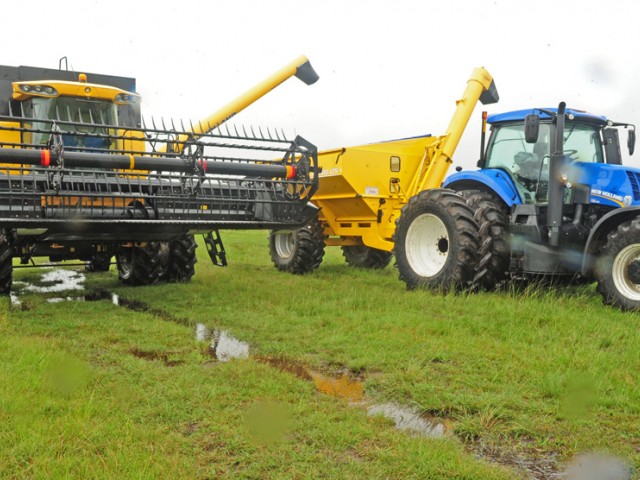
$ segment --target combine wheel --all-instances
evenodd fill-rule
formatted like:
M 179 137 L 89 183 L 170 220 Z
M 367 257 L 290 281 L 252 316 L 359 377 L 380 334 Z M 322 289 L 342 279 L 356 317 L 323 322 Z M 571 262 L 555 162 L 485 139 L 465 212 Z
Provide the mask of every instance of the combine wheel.
M 473 212 L 462 197 L 451 190 L 443 189 L 434 189 L 421 192 L 410 199 L 404 207 L 397 222 L 394 236 L 396 264 L 399 271 L 399 278 L 405 282 L 408 289 L 419 288 L 438 289 L 444 291 L 452 289 L 458 291 L 471 287 L 475 273 L 479 228 L 473 217 Z
M 602 294 L 605 303 L 616 306 L 624 310 L 633 310 L 640 309 L 640 217 L 622 224 L 608 235 L 607 240 L 601 251 L 602 256 L 598 263 L 596 273 L 598 284 L 597 290 Z
M 90 260 L 85 265 L 85 270 L 88 272 L 104 272 L 109 271 L 110 267 L 112 254 L 105 252 L 100 252 L 92 255 Z
M 305 274 L 319 267 L 323 259 L 325 246 L 324 241 L 323 228 L 316 217 L 307 225 L 294 231 L 271 231 L 269 238 L 269 245 L 271 258 L 275 266 L 278 270 L 296 274 Z
M 476 271 L 474 276 L 473 285 L 474 289 L 493 289 L 504 282 L 508 276 L 510 256 L 510 251 L 507 241 L 507 234 L 506 229 L 509 221 L 506 206 L 492 195 L 485 192 L 474 190 L 460 192 L 466 200 L 466 204 L 474 211 L 474 219 L 479 227 L 479 240 Z
M 169 282 L 179 282 L 184 283 L 189 282 L 195 273 L 195 263 L 197 262 L 196 253 L 197 244 L 193 235 L 187 234 L 180 238 L 169 243 L 169 259 L 165 279 Z
M 149 242 L 144 244 L 121 248 L 116 254 L 116 262 L 120 280 L 127 284 L 135 286 L 142 285 L 150 285 L 159 281 L 165 274 L 167 270 L 169 258 L 169 244 L 166 242 Z
M 0 229 L 0 294 L 7 294 L 10 292 L 12 285 L 12 269 L 13 247 L 13 238 L 14 240 L 13 232 L 6 229 Z
M 371 269 L 383 269 L 390 263 L 393 253 L 361 245 L 359 246 L 343 246 L 342 249 L 343 255 L 348 265 L 352 267 Z

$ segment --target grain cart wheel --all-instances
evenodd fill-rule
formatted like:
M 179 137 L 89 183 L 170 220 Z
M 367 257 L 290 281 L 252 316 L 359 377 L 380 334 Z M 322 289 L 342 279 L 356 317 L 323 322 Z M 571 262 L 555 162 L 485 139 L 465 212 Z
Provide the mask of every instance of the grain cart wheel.
M 601 250 L 602 255 L 597 266 L 596 273 L 598 284 L 597 289 L 602 295 L 605 303 L 616 306 L 624 310 L 631 310 L 640 309 L 640 219 L 636 219 L 623 223 L 615 230 L 608 234 L 606 243 Z
M 109 271 L 110 267 L 112 254 L 105 252 L 100 252 L 92 255 L 90 260 L 85 265 L 85 271 L 90 272 L 104 272 Z
M 162 278 L 167 270 L 169 255 L 169 246 L 167 242 L 150 242 L 129 247 L 123 247 L 116 254 L 116 262 L 119 275 L 119 279 L 125 283 L 133 286 L 154 284 Z
M 383 269 L 390 263 L 393 253 L 361 245 L 358 246 L 343 246 L 342 251 L 346 261 L 351 267 L 371 269 Z
M 0 229 L 0 294 L 7 294 L 10 292 L 12 285 L 12 263 L 14 247 L 13 249 L 13 243 L 15 236 L 13 232 L 6 229 Z
M 316 217 L 307 225 L 296 230 L 288 231 L 270 231 L 269 244 L 271 258 L 275 266 L 278 270 L 296 274 L 305 274 L 319 267 L 323 259 L 325 246 L 324 241 L 323 228 Z
M 473 282 L 473 289 L 494 289 L 505 281 L 508 276 L 510 257 L 510 249 L 507 242 L 507 227 L 509 220 L 506 207 L 502 202 L 489 193 L 475 190 L 469 190 L 460 192 L 466 200 L 466 204 L 474 211 L 474 219 L 479 227 L 478 262 Z
M 451 190 L 443 189 L 434 189 L 421 192 L 410 199 L 402 209 L 401 214 L 397 221 L 394 236 L 396 265 L 399 271 L 399 278 L 405 282 L 408 289 L 419 288 L 438 289 L 445 292 L 451 289 L 458 291 L 470 287 L 474 279 L 478 246 L 478 226 L 473 217 L 473 212 L 462 197 Z
M 184 283 L 189 282 L 195 273 L 195 263 L 197 262 L 196 253 L 197 244 L 193 235 L 187 234 L 182 237 L 169 243 L 169 259 L 165 279 L 169 282 L 179 282 Z

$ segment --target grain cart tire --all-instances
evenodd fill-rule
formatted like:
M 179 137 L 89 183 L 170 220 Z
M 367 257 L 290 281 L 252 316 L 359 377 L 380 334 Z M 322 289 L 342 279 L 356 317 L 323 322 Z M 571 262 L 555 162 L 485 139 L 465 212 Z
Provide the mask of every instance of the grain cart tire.
M 169 257 L 169 249 L 168 242 L 149 242 L 143 244 L 126 247 L 121 248 L 116 254 L 116 262 L 120 280 L 125 283 L 133 286 L 146 285 L 150 285 L 159 281 L 166 274 Z
M 111 263 L 112 253 L 100 252 L 92 255 L 90 260 L 85 264 L 85 271 L 90 272 L 104 272 L 109 271 Z
M 473 282 L 473 289 L 491 290 L 503 284 L 507 280 L 508 276 L 510 257 L 510 250 L 507 240 L 507 227 L 509 220 L 506 207 L 502 202 L 489 193 L 476 190 L 469 190 L 460 192 L 466 200 L 466 204 L 474 211 L 474 219 L 479 227 L 479 240 L 476 270 Z
M 12 283 L 12 264 L 14 248 L 13 247 L 13 241 L 15 237 L 12 231 L 5 229 L 0 229 L 0 294 L 7 294 L 11 291 Z
M 616 306 L 624 310 L 635 310 L 640 309 L 640 217 L 621 224 L 614 230 L 608 234 L 606 242 L 601 250 L 601 256 L 596 267 L 597 289 L 602 296 L 605 304 Z
M 189 282 L 195 273 L 195 263 L 197 262 L 196 253 L 197 244 L 193 235 L 187 234 L 182 237 L 169 243 L 169 257 L 167 269 L 165 276 L 165 280 L 169 282 L 177 282 L 184 283 Z
M 402 209 L 401 214 L 396 223 L 396 230 L 394 234 L 394 253 L 400 279 L 406 283 L 408 289 L 421 288 L 439 290 L 445 292 L 450 290 L 459 291 L 472 287 L 477 259 L 479 228 L 473 217 L 473 212 L 463 197 L 449 189 L 434 189 L 424 191 L 412 197 Z
M 347 264 L 352 267 L 370 269 L 383 269 L 390 263 L 393 253 L 382 250 L 362 245 L 356 246 L 343 246 L 342 251 Z
M 316 217 L 307 225 L 296 230 L 284 231 L 270 231 L 269 244 L 271 259 L 275 266 L 278 270 L 295 274 L 305 274 L 319 267 L 323 259 L 325 246 L 322 226 Z

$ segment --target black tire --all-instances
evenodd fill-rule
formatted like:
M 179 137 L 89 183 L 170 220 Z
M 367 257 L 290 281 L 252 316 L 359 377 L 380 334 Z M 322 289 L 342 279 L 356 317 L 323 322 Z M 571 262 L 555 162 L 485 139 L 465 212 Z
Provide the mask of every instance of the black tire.
M 402 209 L 401 214 L 397 221 L 394 236 L 394 253 L 400 279 L 406 283 L 408 289 L 421 288 L 439 290 L 445 292 L 451 290 L 458 291 L 470 288 L 473 282 L 477 262 L 478 240 L 478 226 L 473 217 L 473 212 L 463 197 L 449 189 L 434 189 L 421 192 L 410 199 Z
M 185 283 L 190 282 L 195 273 L 195 265 L 197 261 L 196 254 L 197 244 L 193 235 L 187 234 L 180 238 L 169 243 L 169 259 L 167 269 L 165 276 L 165 280 L 169 282 L 176 282 Z
M 150 242 L 140 245 L 135 245 L 131 247 L 124 247 L 116 252 L 116 262 L 120 280 L 125 283 L 133 286 L 150 285 L 159 281 L 165 274 L 167 270 L 169 257 L 169 246 L 167 242 Z
M 507 228 L 509 221 L 506 205 L 489 193 L 475 190 L 469 190 L 460 192 L 466 200 L 466 204 L 474 211 L 474 219 L 479 227 L 478 261 L 473 281 L 473 288 L 483 290 L 491 290 L 504 284 L 509 275 L 510 249 L 507 240 Z
M 618 307 L 623 310 L 640 310 L 640 217 L 619 225 L 615 230 L 608 234 L 606 242 L 601 249 L 601 256 L 596 266 L 597 290 L 603 297 L 604 303 Z
M 317 218 L 315 218 L 307 225 L 294 231 L 271 231 L 269 237 L 269 246 L 271 258 L 273 263 L 278 270 L 295 274 L 304 274 L 312 271 L 320 266 L 325 252 L 325 247 L 323 229 Z
M 383 269 L 390 263 L 393 253 L 382 250 L 362 245 L 357 246 L 342 246 L 342 252 L 347 264 L 352 267 L 370 269 Z
M 0 294 L 9 294 L 12 286 L 12 264 L 14 249 L 13 245 L 15 238 L 14 232 L 6 229 L 0 229 Z
M 85 271 L 90 272 L 106 272 L 110 269 L 112 253 L 104 252 L 92 254 L 90 261 L 85 264 Z

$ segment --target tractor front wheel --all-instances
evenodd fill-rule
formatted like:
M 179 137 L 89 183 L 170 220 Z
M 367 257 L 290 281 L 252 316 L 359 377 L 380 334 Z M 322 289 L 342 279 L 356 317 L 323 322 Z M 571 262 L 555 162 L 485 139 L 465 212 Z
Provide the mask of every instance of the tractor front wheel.
M 296 274 L 305 274 L 319 267 L 323 259 L 325 246 L 322 226 L 316 217 L 309 224 L 296 230 L 282 231 L 270 231 L 269 242 L 270 256 L 275 266 L 278 270 Z
M 452 190 L 444 189 L 434 189 L 423 191 L 411 198 L 403 208 L 397 221 L 394 236 L 394 253 L 400 279 L 406 283 L 408 289 L 420 288 L 441 290 L 445 292 L 451 290 L 458 291 L 470 288 L 473 282 L 477 260 L 479 230 L 472 210 L 466 203 L 464 198 Z
M 383 269 L 390 263 L 393 253 L 359 244 L 358 246 L 343 246 L 342 249 L 343 255 L 348 265 L 352 267 L 370 269 Z
M 128 247 L 122 247 L 116 254 L 116 263 L 120 280 L 125 283 L 133 286 L 148 285 L 156 283 L 163 277 L 167 270 L 169 257 L 169 244 L 166 242 L 147 242 L 149 243 L 138 244 Z
M 604 303 L 619 307 L 624 310 L 635 310 L 640 309 L 640 219 L 635 219 L 622 224 L 607 236 L 607 240 L 601 251 L 602 255 L 598 263 L 596 273 L 598 284 L 597 290 L 602 294 Z

